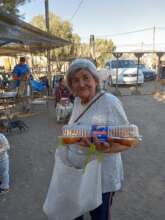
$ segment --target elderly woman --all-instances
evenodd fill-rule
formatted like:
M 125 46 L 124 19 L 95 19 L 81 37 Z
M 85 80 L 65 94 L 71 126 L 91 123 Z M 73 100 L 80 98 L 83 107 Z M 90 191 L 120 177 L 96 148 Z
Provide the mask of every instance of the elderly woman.
M 110 219 L 110 209 L 112 204 L 112 200 L 113 196 L 116 191 L 120 190 L 122 184 L 123 176 L 123 167 L 120 153 L 116 153 L 128 149 L 128 147 L 115 143 L 110 144 L 106 142 L 103 143 L 105 144 L 99 143 L 96 144 L 96 148 L 106 153 L 102 162 L 102 191 L 103 203 L 99 207 L 94 210 L 91 210 L 90 214 L 92 220 L 106 220 Z M 69 123 L 71 124 L 93 99 L 100 94 L 99 83 L 99 79 L 97 73 L 96 67 L 89 60 L 83 59 L 76 59 L 70 66 L 67 73 L 67 83 L 72 92 L 76 98 L 75 100 L 74 107 L 71 118 Z M 127 117 L 120 102 L 116 97 L 111 94 L 106 93 L 96 101 L 90 108 L 79 120 L 80 123 L 91 124 L 99 124 L 120 125 L 128 124 Z M 75 166 L 81 166 L 82 161 L 79 154 L 76 154 L 78 150 L 74 147 L 69 147 L 69 158 Z M 84 218 L 82 216 L 76 219 L 79 220 Z M 88 140 L 84 140 L 84 142 L 88 142 Z
M 129 123 L 126 115 L 120 101 L 116 97 L 111 94 L 100 91 L 99 80 L 96 68 L 94 64 L 88 60 L 84 59 L 77 59 L 73 61 L 68 70 L 66 80 L 68 86 L 76 98 L 75 98 L 73 110 L 69 123 L 70 124 L 76 123 L 88 125 L 102 124 L 117 125 L 125 125 Z M 115 192 L 121 189 L 123 178 L 123 167 L 120 152 L 128 149 L 128 147 L 117 143 L 99 142 L 96 141 L 96 149 L 105 153 L 102 162 L 102 169 L 101 173 L 102 183 L 102 204 L 95 209 L 90 211 L 90 215 L 92 220 L 110 220 L 110 209 L 112 204 L 112 200 Z M 68 160 L 72 166 L 80 168 L 84 166 L 85 157 L 86 149 L 90 145 L 90 141 L 86 138 L 78 144 L 73 144 L 68 147 Z M 78 220 L 82 220 L 84 216 L 81 216 L 75 219 Z M 136 145 L 135 141 L 132 145 Z M 91 106 L 90 103 L 94 103 Z M 83 114 L 84 110 L 86 112 Z

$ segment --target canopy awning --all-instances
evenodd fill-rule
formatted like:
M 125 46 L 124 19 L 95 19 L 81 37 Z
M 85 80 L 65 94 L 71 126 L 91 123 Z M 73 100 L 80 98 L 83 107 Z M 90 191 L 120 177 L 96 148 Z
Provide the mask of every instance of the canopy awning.
M 36 51 L 42 52 L 42 51 L 56 48 L 65 46 L 70 44 L 72 43 L 68 41 L 50 34 L 35 27 L 17 18 L 17 17 L 7 13 L 1 8 L 0 9 L 0 54 L 6 50 L 6 52 L 15 50 L 24 52 L 38 52 Z

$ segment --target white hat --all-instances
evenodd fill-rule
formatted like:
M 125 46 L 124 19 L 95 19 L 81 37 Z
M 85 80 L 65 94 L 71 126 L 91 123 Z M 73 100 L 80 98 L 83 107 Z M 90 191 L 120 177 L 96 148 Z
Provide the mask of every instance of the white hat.
M 87 59 L 84 59 L 80 58 L 82 59 L 77 59 L 73 61 L 69 67 L 69 68 L 66 74 L 66 82 L 69 88 L 71 89 L 71 85 L 70 80 L 77 71 L 79 69 L 83 69 L 88 70 L 90 74 L 94 76 L 93 77 L 99 81 L 99 77 L 98 76 L 96 67 L 91 61 Z

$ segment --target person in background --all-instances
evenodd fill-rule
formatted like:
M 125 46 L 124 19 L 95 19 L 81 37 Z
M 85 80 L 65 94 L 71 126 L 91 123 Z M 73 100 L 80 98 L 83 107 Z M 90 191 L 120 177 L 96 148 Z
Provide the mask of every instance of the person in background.
M 20 57 L 20 62 L 14 68 L 12 72 L 13 79 L 16 81 L 16 86 L 18 90 L 18 96 L 21 101 L 22 101 L 23 107 L 23 111 L 29 111 L 30 109 L 29 88 L 29 83 L 30 71 L 29 67 L 26 63 L 26 61 L 25 57 Z
M 61 98 L 69 98 L 71 102 L 72 100 L 73 102 L 73 97 L 69 90 L 65 85 L 65 82 L 63 78 L 60 78 L 59 81 L 59 83 L 55 91 L 55 106 L 60 102 Z
M 163 92 L 165 88 L 165 64 L 161 64 L 159 76 L 158 75 L 161 87 L 160 90 Z
M 7 151 L 8 149 L 9 151 L 10 146 L 8 141 L 6 137 L 1 132 L 0 134 L 0 195 L 5 193 L 9 191 L 9 157 Z
M 69 118 L 70 115 L 72 111 L 73 106 L 72 101 L 73 103 L 73 97 L 69 90 L 65 85 L 64 79 L 62 78 L 60 78 L 58 87 L 56 88 L 55 93 L 55 103 L 56 113 L 56 117 L 57 121 L 60 121 L 62 118 L 63 120 Z

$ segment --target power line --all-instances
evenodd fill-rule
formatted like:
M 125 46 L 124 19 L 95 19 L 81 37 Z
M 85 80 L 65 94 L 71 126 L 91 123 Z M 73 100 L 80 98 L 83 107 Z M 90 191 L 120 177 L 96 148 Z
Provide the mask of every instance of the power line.
M 109 35 L 101 35 L 103 36 L 99 35 L 101 36 L 95 35 L 96 38 L 103 37 L 105 38 L 110 37 L 118 36 L 132 34 L 136 33 L 141 32 L 152 30 L 153 30 L 153 27 L 149 27 L 151 28 L 147 28 L 136 30 L 126 32 L 116 33 Z M 89 38 L 89 36 L 81 36 L 81 38 Z M 165 28 L 162 27 L 161 29 L 163 30 L 164 29 L 165 31 Z
M 153 30 L 153 27 L 149 28 L 148 28 L 136 30 L 127 32 L 117 33 L 109 35 L 104 35 L 105 38 L 106 37 L 111 37 L 125 35 L 132 34 L 136 33 L 141 32 L 152 30 Z M 103 37 L 103 36 L 101 36 L 99 37 Z
M 149 28 L 148 28 L 137 30 L 126 32 L 113 34 L 109 36 L 118 36 L 130 34 L 141 32 L 148 31 L 149 30 L 153 30 L 153 27 Z
M 164 30 L 165 32 L 165 27 L 157 27 L 157 29 L 162 30 Z
M 81 0 L 79 3 L 78 7 L 77 8 L 70 19 L 71 22 L 79 10 L 84 0 Z
M 96 35 L 95 36 L 96 39 L 103 38 L 109 38 L 117 36 L 126 35 L 137 33 L 147 31 L 153 31 L 155 27 L 155 31 L 156 29 L 159 30 L 165 31 L 165 27 L 158 27 L 154 26 L 154 27 L 140 29 L 138 30 L 129 31 L 127 32 L 117 33 L 109 35 L 100 36 Z M 81 39 L 87 39 L 90 37 L 88 36 L 81 36 Z M 157 42 L 156 45 L 158 45 Z M 153 43 L 152 44 L 153 46 Z

